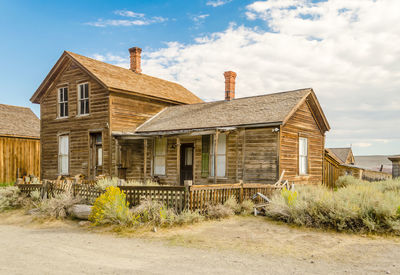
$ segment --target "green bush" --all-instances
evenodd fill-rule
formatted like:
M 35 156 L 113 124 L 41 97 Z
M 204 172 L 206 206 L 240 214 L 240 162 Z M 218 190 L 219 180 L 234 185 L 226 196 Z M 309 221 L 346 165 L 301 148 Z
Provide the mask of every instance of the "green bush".
M 132 214 L 129 209 L 129 205 L 126 200 L 126 195 L 119 188 L 112 186 L 106 187 L 106 192 L 99 196 L 96 200 L 93 206 L 89 219 L 91 221 L 96 225 L 111 224 L 116 224 L 124 226 L 128 226 L 134 224 L 136 220 Z
M 284 191 L 274 196 L 267 209 L 267 215 L 274 219 L 305 226 L 320 228 L 330 228 L 339 231 L 391 233 L 400 234 L 400 215 L 399 211 L 400 203 L 400 180 L 393 180 L 373 183 L 350 179 L 349 177 L 342 177 L 341 181 L 344 187 L 340 188 L 335 191 L 330 190 L 323 186 L 301 186 L 297 187 L 297 194 L 290 194 L 291 191 Z

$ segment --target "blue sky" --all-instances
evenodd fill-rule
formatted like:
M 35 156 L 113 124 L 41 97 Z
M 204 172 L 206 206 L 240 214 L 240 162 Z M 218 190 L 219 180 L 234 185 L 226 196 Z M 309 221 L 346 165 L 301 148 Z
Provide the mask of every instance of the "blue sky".
M 0 94 L 0 103 L 27 106 L 39 114 L 39 106 L 30 103 L 29 99 L 64 50 L 68 50 L 121 66 L 128 67 L 128 48 L 134 46 L 143 47 L 143 71 L 148 74 L 179 82 L 205 100 L 223 99 L 223 70 L 234 70 L 238 73 L 237 82 L 237 97 L 255 95 L 307 87 L 313 87 L 333 129 L 327 134 L 327 146 L 339 147 L 352 145 L 355 154 L 400 154 L 400 127 L 392 127 L 400 124 L 400 53 L 396 50 L 400 42 L 400 26 L 396 11 L 400 10 L 400 1 L 390 0 L 341 1 L 337 0 L 322 1 L 296 0 L 242 1 L 234 0 L 164 1 L 0 1 L 0 50 L 2 90 Z

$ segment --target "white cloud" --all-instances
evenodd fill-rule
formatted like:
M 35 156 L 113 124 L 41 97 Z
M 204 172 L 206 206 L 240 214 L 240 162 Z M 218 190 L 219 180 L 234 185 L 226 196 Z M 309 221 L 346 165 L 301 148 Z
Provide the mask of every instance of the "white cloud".
M 202 21 L 210 15 L 208 14 L 199 14 L 201 15 L 192 16 L 191 19 L 195 22 L 200 22 Z
M 124 17 L 133 18 L 135 19 L 98 19 L 98 20 L 94 22 L 89 22 L 85 24 L 96 27 L 119 26 L 141 26 L 148 25 L 156 23 L 161 23 L 167 21 L 168 19 L 163 17 L 157 16 L 147 18 L 145 14 L 141 13 L 137 13 L 132 11 L 122 10 L 118 10 L 114 12 L 115 14 Z
M 214 7 L 216 7 L 224 5 L 232 1 L 233 0 L 211 0 L 207 2 L 206 5 Z
M 232 70 L 238 72 L 236 96 L 242 97 L 313 86 L 332 128 L 328 135 L 327 146 L 347 146 L 351 144 L 372 144 L 368 147 L 354 147 L 355 154 L 391 154 L 400 153 L 400 106 L 400 26 L 398 22 L 398 12 L 400 8 L 400 1 L 394 0 L 369 1 L 337 0 L 315 3 L 308 1 L 282 1 L 273 0 L 256 2 L 248 6 L 246 11 L 253 14 L 252 20 L 263 20 L 273 31 L 263 31 L 258 28 L 250 28 L 232 25 L 224 31 L 197 38 L 190 44 L 183 44 L 176 42 L 167 43 L 165 47 L 152 52 L 143 52 L 143 71 L 148 74 L 179 82 L 205 100 L 224 99 L 224 86 L 223 71 Z

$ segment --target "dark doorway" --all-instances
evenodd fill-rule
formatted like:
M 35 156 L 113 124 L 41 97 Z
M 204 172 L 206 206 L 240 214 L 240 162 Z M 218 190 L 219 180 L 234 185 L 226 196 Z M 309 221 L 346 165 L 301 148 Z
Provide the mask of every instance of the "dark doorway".
M 185 180 L 193 180 L 193 171 L 194 151 L 194 145 L 195 144 L 192 143 L 188 144 L 182 144 L 180 154 L 181 158 L 180 165 L 180 184 L 183 185 Z
M 103 166 L 103 160 L 102 139 L 102 134 L 100 133 L 91 133 L 90 136 L 90 178 L 93 179 L 97 176 L 102 174 L 103 170 L 102 168 Z

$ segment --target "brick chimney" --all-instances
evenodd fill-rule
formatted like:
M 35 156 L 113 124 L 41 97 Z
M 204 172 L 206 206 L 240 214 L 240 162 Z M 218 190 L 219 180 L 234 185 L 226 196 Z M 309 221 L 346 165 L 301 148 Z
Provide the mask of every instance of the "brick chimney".
M 235 98 L 235 79 L 237 74 L 235 72 L 231 71 L 226 71 L 225 73 L 224 71 L 225 83 L 225 100 L 229 101 Z
M 130 70 L 134 71 L 132 72 L 140 73 L 142 72 L 141 67 L 141 53 L 142 49 L 138 47 L 134 47 L 129 49 L 130 55 Z

